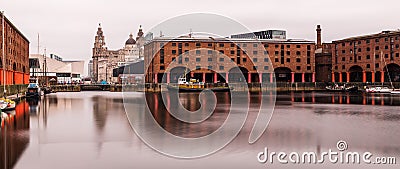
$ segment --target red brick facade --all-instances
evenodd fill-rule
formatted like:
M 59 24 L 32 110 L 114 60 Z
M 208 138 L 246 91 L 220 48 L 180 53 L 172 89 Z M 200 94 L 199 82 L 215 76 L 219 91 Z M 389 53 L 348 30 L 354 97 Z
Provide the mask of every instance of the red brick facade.
M 182 67 L 186 67 L 192 70 L 191 76 L 208 83 L 227 82 L 224 78 L 228 77 L 228 82 L 234 81 L 237 77 L 232 76 L 234 73 L 232 67 L 235 65 L 239 66 L 246 79 L 236 79 L 241 80 L 251 83 L 270 82 L 275 73 L 276 81 L 295 82 L 315 82 L 315 43 L 311 41 L 297 40 L 273 40 L 229 39 L 199 38 L 182 37 L 177 39 L 167 38 L 157 38 L 146 44 L 144 49 L 145 65 L 146 83 L 169 83 L 176 80 L 175 72 L 168 69 L 169 66 L 174 67 L 178 66 Z M 168 78 L 162 79 L 164 75 Z
M 5 59 L 6 80 L 6 84 L 29 84 L 29 42 L 27 38 L 5 17 L 4 22 L 4 30 L 5 49 L 4 47 L 5 55 Z M 2 37 L 3 34 L 2 29 L 3 25 L 2 24 L 2 17 L 0 13 L 0 74 L 0 85 L 4 84 L 3 76 L 3 72 L 4 68 L 3 68 Z
M 332 60 L 333 65 L 332 74 L 332 82 L 377 82 L 400 81 L 399 72 L 400 74 L 400 59 L 399 55 L 400 51 L 399 44 L 400 46 L 400 32 L 396 31 L 385 31 L 381 33 L 357 37 L 340 40 L 333 42 L 334 46 L 332 50 L 333 55 Z

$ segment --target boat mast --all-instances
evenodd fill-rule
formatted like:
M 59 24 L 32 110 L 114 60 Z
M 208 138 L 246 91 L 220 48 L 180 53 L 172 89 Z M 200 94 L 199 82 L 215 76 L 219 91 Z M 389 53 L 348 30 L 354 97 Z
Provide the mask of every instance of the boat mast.
M 5 36 L 4 38 L 5 34 L 5 27 L 4 23 L 5 25 L 4 18 L 4 11 L 1 12 L 2 16 L 2 59 L 3 75 L 3 90 L 4 94 L 3 97 L 6 98 L 6 85 L 5 70 L 6 72 L 5 63 Z

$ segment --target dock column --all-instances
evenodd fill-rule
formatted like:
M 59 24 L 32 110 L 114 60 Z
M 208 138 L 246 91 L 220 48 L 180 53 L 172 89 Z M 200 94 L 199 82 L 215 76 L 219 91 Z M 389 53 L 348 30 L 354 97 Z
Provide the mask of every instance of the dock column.
M 229 83 L 229 73 L 227 71 L 225 74 L 225 79 L 226 83 Z
M 295 72 L 291 72 L 291 81 L 292 83 L 295 82 Z
M 361 72 L 363 73 L 363 83 L 366 83 L 367 79 L 366 75 L 366 71 Z
M 217 77 L 218 79 L 218 76 L 216 72 L 214 74 L 214 83 L 217 83 L 218 81 Z
M 381 82 L 384 83 L 385 81 L 385 72 L 383 71 L 381 71 Z
M 335 82 L 335 74 L 336 73 L 332 72 L 332 76 L 330 77 L 332 77 L 331 81 L 334 82 Z
M 165 73 L 167 74 L 167 84 L 171 83 L 170 82 L 170 72 Z
M 273 81 L 273 77 L 274 73 L 270 73 L 270 83 L 271 83 L 275 82 Z
M 302 76 L 302 83 L 306 82 L 305 81 L 305 73 L 303 71 Z
M 371 82 L 374 83 L 375 83 L 375 72 L 374 71 L 370 72 L 372 73 L 372 77 Z
M 350 82 L 350 72 L 346 72 L 347 76 L 346 79 L 347 77 L 347 82 Z
M 343 81 L 343 73 L 341 71 L 339 74 L 339 82 L 342 83 Z
M 154 82 L 156 85 L 158 82 L 158 73 L 155 73 Z
M 206 81 L 206 75 L 203 71 L 202 78 L 203 76 L 202 81 L 204 84 Z
M 262 73 L 259 73 L 259 83 L 262 83 L 263 81 L 262 77 Z
M 251 73 L 249 71 L 248 76 L 248 83 L 251 83 L 252 82 L 251 77 Z
M 312 74 L 312 81 L 313 83 L 316 82 L 316 75 L 314 71 Z

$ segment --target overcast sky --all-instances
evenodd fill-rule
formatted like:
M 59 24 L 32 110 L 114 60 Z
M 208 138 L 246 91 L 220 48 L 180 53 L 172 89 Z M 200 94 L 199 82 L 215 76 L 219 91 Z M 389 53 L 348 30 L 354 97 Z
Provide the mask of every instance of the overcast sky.
M 181 15 L 195 12 L 219 14 L 236 20 L 251 30 L 280 29 L 286 30 L 288 38 L 315 40 L 315 29 L 317 24 L 321 24 L 323 31 L 323 41 L 326 42 L 347 37 L 379 32 L 383 30 L 396 30 L 400 28 L 400 16 L 398 12 L 400 7 L 400 2 L 393 0 L 276 0 L 231 0 L 227 1 L 209 0 L 196 1 L 182 0 L 169 0 L 163 1 L 145 0 L 141 1 L 131 0 L 0 0 L 0 10 L 4 10 L 6 15 L 30 41 L 30 53 L 37 53 L 37 34 L 40 33 L 40 39 L 41 53 L 46 46 L 48 54 L 54 53 L 68 60 L 78 59 L 88 61 L 91 57 L 91 53 L 98 24 L 101 23 L 106 37 L 106 45 L 111 49 L 117 49 L 122 48 L 130 32 L 136 34 L 139 26 L 142 25 L 145 32 L 165 20 Z

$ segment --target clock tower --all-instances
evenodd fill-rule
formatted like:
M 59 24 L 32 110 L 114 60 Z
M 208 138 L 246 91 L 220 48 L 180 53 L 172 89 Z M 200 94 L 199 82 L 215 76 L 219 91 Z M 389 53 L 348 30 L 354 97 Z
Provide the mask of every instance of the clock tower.
M 93 67 L 93 73 L 92 77 L 95 82 L 100 82 L 98 81 L 102 79 L 99 79 L 99 58 L 107 58 L 108 56 L 108 51 L 106 46 L 105 48 L 105 38 L 102 29 L 101 24 L 99 24 L 99 25 L 96 36 L 95 37 L 95 41 L 94 46 L 92 51 Z

